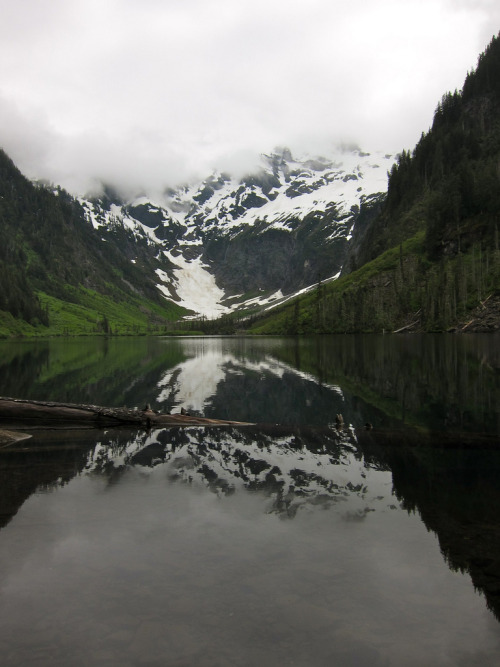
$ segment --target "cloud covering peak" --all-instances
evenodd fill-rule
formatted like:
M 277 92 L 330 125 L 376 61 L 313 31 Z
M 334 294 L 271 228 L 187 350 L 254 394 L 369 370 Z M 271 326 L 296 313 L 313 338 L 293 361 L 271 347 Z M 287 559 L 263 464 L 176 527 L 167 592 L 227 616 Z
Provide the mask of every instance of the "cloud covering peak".
M 124 190 L 156 190 L 224 164 L 253 162 L 253 156 L 278 144 L 304 147 L 342 140 L 391 152 L 414 146 L 421 132 L 429 127 L 435 107 L 443 93 L 462 85 L 465 75 L 500 26 L 500 8 L 495 0 L 241 0 L 55 0 L 49 2 L 0 0 L 0 58 L 3 66 L 0 82 L 0 143 L 27 175 L 51 180 L 81 194 L 104 180 Z

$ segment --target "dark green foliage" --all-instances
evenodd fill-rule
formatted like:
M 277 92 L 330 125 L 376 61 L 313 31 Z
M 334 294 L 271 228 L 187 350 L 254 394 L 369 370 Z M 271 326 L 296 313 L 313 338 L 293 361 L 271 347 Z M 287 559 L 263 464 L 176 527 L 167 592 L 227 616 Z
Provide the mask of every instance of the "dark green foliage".
M 479 241 L 485 245 L 492 242 L 500 208 L 500 38 L 495 36 L 484 54 L 480 55 L 476 71 L 468 74 L 462 92 L 446 93 L 438 104 L 435 113 L 432 128 L 423 135 L 413 151 L 403 150 L 390 173 L 387 198 L 380 217 L 367 232 L 358 249 L 359 263 L 364 263 L 422 230 L 426 230 L 426 249 L 430 257 L 436 259 L 466 250 Z
M 23 176 L 4 152 L 0 150 L 0 310 L 35 327 L 50 325 L 48 306 L 41 304 L 38 294 L 42 292 L 66 303 L 82 304 L 83 289 L 91 290 L 116 304 L 130 305 L 131 295 L 142 298 L 149 313 L 154 303 L 160 309 L 155 317 L 165 323 L 169 306 L 162 298 L 153 280 L 145 277 L 141 264 L 152 261 L 138 247 L 130 232 L 118 225 L 108 230 L 94 230 L 85 219 L 80 204 L 60 188 L 54 192 L 44 187 L 34 185 Z M 101 332 L 110 333 L 112 328 L 103 313 Z M 154 267 L 149 266 L 148 275 L 154 275 Z M 164 318 L 159 314 L 163 307 Z M 135 265 L 129 260 L 136 259 Z
M 212 320 L 205 317 L 185 323 L 183 323 L 182 328 L 185 333 L 194 334 L 202 333 L 205 335 L 230 335 L 236 333 L 240 318 L 234 315 L 225 315 L 217 319 Z
M 458 321 L 466 319 L 470 309 L 490 295 L 498 292 L 500 284 L 500 254 L 498 247 L 483 249 L 478 241 L 466 252 L 434 262 L 425 257 L 425 235 L 421 231 L 415 237 L 383 254 L 357 271 L 342 277 L 336 282 L 329 284 L 318 283 L 314 291 L 268 314 L 255 317 L 246 324 L 254 333 L 279 334 L 379 332 L 406 329 L 425 331 L 442 331 L 453 327 Z
M 485 53 L 480 56 L 476 71 L 468 74 L 462 92 L 446 93 L 437 106 L 432 127 L 420 140 L 413 151 L 402 151 L 390 172 L 387 197 L 379 206 L 380 214 L 363 225 L 357 225 L 343 276 L 336 284 L 326 286 L 322 294 L 301 299 L 299 315 L 293 303 L 254 323 L 254 331 L 272 333 L 342 332 L 395 330 L 405 328 L 434 331 L 447 329 L 465 317 L 471 308 L 500 289 L 500 257 L 498 240 L 500 221 L 500 37 L 494 37 Z

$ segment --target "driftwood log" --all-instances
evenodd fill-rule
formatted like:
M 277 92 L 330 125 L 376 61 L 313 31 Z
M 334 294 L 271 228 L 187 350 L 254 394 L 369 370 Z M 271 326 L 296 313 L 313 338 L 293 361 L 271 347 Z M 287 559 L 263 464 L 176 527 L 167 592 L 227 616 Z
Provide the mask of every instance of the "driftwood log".
M 0 397 L 0 428 L 7 425 L 11 428 L 46 427 L 101 427 L 126 426 L 150 428 L 163 426 L 238 425 L 248 425 L 244 422 L 240 422 L 197 417 L 186 414 L 169 414 L 157 413 L 148 407 L 142 410 L 91 405 L 25 400 Z
M 31 436 L 20 432 L 38 428 L 92 428 L 131 427 L 140 428 L 194 426 L 257 426 L 251 423 L 197 417 L 182 413 L 170 414 L 157 413 L 147 406 L 142 410 L 91 405 L 27 400 L 0 397 L 0 448 Z M 480 433 L 424 432 L 413 429 L 400 430 L 374 429 L 370 424 L 363 428 L 356 428 L 355 433 L 358 444 L 362 446 L 428 446 L 465 448 L 484 447 L 497 449 L 500 445 L 498 436 Z M 344 429 L 344 423 L 339 421 L 342 415 L 337 415 L 336 428 Z M 264 429 L 270 425 L 259 424 Z M 275 423 L 271 428 L 278 428 Z

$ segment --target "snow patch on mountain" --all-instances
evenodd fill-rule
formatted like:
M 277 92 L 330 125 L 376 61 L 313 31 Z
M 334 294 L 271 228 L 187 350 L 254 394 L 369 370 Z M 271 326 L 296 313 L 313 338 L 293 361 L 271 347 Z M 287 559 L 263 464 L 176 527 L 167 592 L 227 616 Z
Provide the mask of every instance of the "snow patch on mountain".
M 224 223 L 225 228 L 229 229 L 243 225 L 253 225 L 257 219 L 269 223 L 267 228 L 291 229 L 287 223 L 293 219 L 302 218 L 313 212 L 325 212 L 334 204 L 340 214 L 348 214 L 354 205 L 358 207 L 361 197 L 384 191 L 387 189 L 387 171 L 393 163 L 392 157 L 386 156 L 373 159 L 364 158 L 364 163 L 360 165 L 359 156 L 346 156 L 343 167 L 329 170 L 320 176 L 313 170 L 304 170 L 302 163 L 295 162 L 290 165 L 296 169 L 291 171 L 294 181 L 293 186 L 285 182 L 282 188 L 269 192 L 268 196 L 274 197 L 256 208 L 250 208 L 243 214 L 234 219 L 230 218 L 224 205 L 225 197 L 220 197 L 213 211 L 219 221 Z M 248 192 L 254 193 L 258 190 L 253 186 Z M 330 238 L 335 238 L 335 231 Z
M 310 291 L 318 275 L 324 281 L 337 278 L 346 254 L 346 242 L 350 241 L 361 205 L 375 201 L 387 188 L 387 174 L 394 161 L 394 156 L 364 153 L 358 149 L 332 151 L 328 157 L 293 156 L 287 148 L 281 148 L 268 155 L 261 155 L 261 168 L 239 180 L 223 173 L 213 173 L 204 180 L 169 188 L 153 198 L 142 195 L 126 203 L 104 199 L 79 200 L 89 222 L 96 229 L 116 230 L 120 226 L 154 257 L 157 287 L 165 297 L 201 316 L 215 318 L 238 309 L 276 305 L 299 293 Z M 263 296 L 254 296 L 260 290 Z
M 156 273 L 162 281 L 158 286 L 167 298 L 175 299 L 168 285 L 173 287 L 177 296 L 176 303 L 202 316 L 213 318 L 218 317 L 231 311 L 228 307 L 222 305 L 221 302 L 224 297 L 224 291 L 217 286 L 213 275 L 208 271 L 208 267 L 204 265 L 200 257 L 189 261 L 181 255 L 175 255 L 168 251 L 163 251 L 166 258 L 177 267 L 173 271 L 174 279 L 170 280 L 168 275 L 164 271 L 157 269 Z
M 238 306 L 248 308 L 254 306 L 263 306 L 271 303 L 275 304 L 283 300 L 284 296 L 281 290 L 279 290 L 268 296 L 256 297 L 252 298 L 239 302 Z

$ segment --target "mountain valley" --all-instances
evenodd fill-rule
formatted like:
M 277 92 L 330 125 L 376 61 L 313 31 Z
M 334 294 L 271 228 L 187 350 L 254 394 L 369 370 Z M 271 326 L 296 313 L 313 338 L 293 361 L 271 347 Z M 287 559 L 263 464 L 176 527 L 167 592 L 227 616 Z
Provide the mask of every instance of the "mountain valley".
M 328 280 L 339 274 L 345 260 L 348 245 L 360 211 L 376 210 L 386 188 L 388 172 L 395 160 L 391 155 L 370 155 L 355 148 L 336 151 L 330 158 L 316 157 L 294 158 L 288 148 L 261 157 L 261 166 L 258 171 L 239 180 L 224 173 L 216 173 L 201 182 L 166 190 L 159 202 L 144 196 L 124 202 L 117 198 L 80 199 L 87 219 L 97 231 L 120 227 L 131 231 L 138 243 L 146 242 L 157 259 L 158 287 L 165 297 L 200 316 L 211 318 L 234 311 L 282 301 L 286 297 L 314 285 L 319 279 Z
M 242 178 L 216 171 L 202 180 L 166 187 L 154 196 L 143 193 L 127 199 L 105 184 L 100 195 L 75 198 L 60 188 L 27 181 L 4 152 L 0 150 L 0 337 L 43 335 L 133 335 L 141 333 L 235 333 L 285 334 L 388 331 L 499 330 L 500 256 L 498 213 L 500 206 L 500 39 L 495 36 L 473 70 L 467 74 L 462 91 L 444 94 L 436 109 L 433 123 L 412 151 L 404 150 L 396 156 L 364 152 L 356 146 L 333 147 L 325 143 L 324 155 L 295 155 L 284 146 L 260 157 L 260 165 Z

